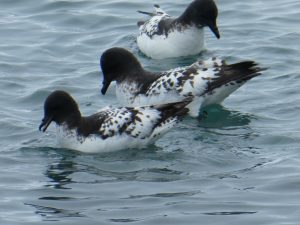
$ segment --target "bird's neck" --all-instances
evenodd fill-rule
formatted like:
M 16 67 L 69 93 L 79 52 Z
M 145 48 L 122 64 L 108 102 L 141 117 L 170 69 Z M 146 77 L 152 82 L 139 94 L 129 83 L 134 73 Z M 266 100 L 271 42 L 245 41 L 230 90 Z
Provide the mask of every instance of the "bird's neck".
M 154 81 L 160 77 L 161 76 L 157 73 L 150 72 L 145 70 L 142 70 L 138 71 L 133 71 L 133 72 L 122 79 L 117 81 L 117 85 L 121 88 L 125 90 L 122 91 L 129 92 L 134 95 L 137 93 L 141 94 L 145 92 L 146 92 L 149 87 Z
M 86 117 L 81 117 L 76 127 L 77 129 L 77 134 L 86 137 L 91 134 L 95 134 L 99 133 L 99 130 L 101 126 L 102 122 L 101 123 L 101 118 L 95 115 L 90 116 Z
M 59 123 L 61 124 L 65 124 L 68 128 L 69 129 L 76 129 L 80 124 L 81 119 L 82 121 L 81 113 L 79 112 L 74 112 L 70 114 L 69 114 L 67 118 L 68 119 L 65 119 L 63 123 Z

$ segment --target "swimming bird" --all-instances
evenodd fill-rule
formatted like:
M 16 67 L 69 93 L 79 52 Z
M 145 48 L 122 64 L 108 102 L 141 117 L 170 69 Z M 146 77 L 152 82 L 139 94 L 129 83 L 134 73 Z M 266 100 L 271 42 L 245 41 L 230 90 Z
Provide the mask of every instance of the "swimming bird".
M 138 12 L 149 15 L 150 19 L 146 21 L 138 21 L 139 30 L 139 34 L 137 38 L 137 44 L 140 50 L 146 55 L 151 58 L 158 59 L 175 57 L 193 55 L 200 53 L 204 48 L 204 27 L 209 27 L 216 37 L 219 39 L 220 35 L 217 24 L 218 8 L 213 0 L 194 0 L 179 17 L 171 17 L 158 6 L 160 5 L 154 5 L 155 12 L 153 13 L 138 11 Z
M 194 117 L 198 116 L 200 108 L 212 104 L 220 104 L 223 100 L 247 81 L 261 74 L 262 69 L 253 61 L 245 61 L 232 64 L 228 64 L 223 60 L 214 58 L 204 61 L 198 61 L 189 66 L 172 69 L 160 72 L 153 72 L 145 70 L 135 56 L 126 49 L 116 47 L 107 50 L 103 53 L 100 60 L 100 64 L 103 74 L 103 80 L 101 92 L 104 96 L 112 80 L 116 82 L 116 93 L 118 100 L 124 104 L 134 106 L 154 104 L 160 104 L 175 101 L 179 101 L 189 96 L 194 97 L 192 101 L 188 106 L 190 115 Z
M 46 99 L 44 105 L 44 116 L 38 130 L 46 131 L 51 122 L 55 122 L 57 126 L 56 132 L 59 144 L 64 148 L 73 149 L 85 152 L 105 152 L 131 148 L 139 148 L 152 143 L 172 128 L 189 110 L 185 107 L 190 101 L 189 99 L 179 102 L 152 106 L 136 107 L 117 107 L 119 108 L 106 107 L 91 116 L 83 117 L 75 100 L 67 92 L 58 90 L 51 93 Z

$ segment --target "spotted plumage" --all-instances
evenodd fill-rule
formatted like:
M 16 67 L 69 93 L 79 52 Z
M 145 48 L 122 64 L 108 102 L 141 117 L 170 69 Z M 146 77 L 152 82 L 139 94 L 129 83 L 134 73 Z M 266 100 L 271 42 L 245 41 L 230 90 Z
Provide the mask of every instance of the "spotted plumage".
M 198 54 L 200 52 L 204 49 L 204 34 L 203 27 L 208 26 L 218 39 L 220 36 L 216 21 L 218 14 L 217 6 L 213 0 L 194 0 L 179 17 L 172 17 L 165 12 L 157 5 L 154 6 L 155 12 L 151 13 L 148 12 L 138 11 L 151 17 L 146 21 L 138 21 L 139 31 L 137 39 L 137 44 L 140 50 L 149 57 L 158 59 L 190 55 Z
M 145 70 L 132 53 L 122 48 L 111 48 L 103 53 L 100 61 L 103 74 L 103 81 L 102 94 L 105 94 L 107 89 L 112 81 L 117 81 L 116 91 L 117 97 L 123 104 L 128 105 L 137 106 L 141 105 L 158 104 L 175 101 L 179 101 L 187 97 L 194 97 L 193 101 L 188 105 L 190 115 L 197 116 L 200 108 L 210 104 L 220 104 L 224 99 L 241 86 L 248 80 L 259 75 L 262 70 L 254 61 L 246 61 L 233 64 L 226 64 L 226 62 L 216 58 L 212 58 L 205 61 L 198 61 L 187 67 L 181 67 L 161 72 L 151 72 Z
M 115 108 L 107 107 L 92 115 L 85 117 L 81 116 L 78 106 L 74 99 L 67 93 L 63 91 L 55 91 L 46 98 L 44 105 L 44 117 L 39 129 L 45 131 L 53 120 L 57 125 L 57 133 L 58 141 L 61 147 L 87 152 L 105 152 L 129 148 L 135 148 L 142 147 L 153 142 L 160 137 L 175 125 L 189 110 L 184 107 L 192 100 L 188 99 L 180 102 L 153 106 L 133 107 L 121 107 Z

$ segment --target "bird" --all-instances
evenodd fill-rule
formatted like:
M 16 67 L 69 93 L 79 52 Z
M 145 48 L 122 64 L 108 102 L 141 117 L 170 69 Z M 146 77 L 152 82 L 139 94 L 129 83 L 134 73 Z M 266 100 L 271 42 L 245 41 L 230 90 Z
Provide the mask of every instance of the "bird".
M 82 116 L 77 103 L 68 92 L 57 90 L 48 95 L 44 103 L 44 116 L 38 130 L 45 132 L 52 121 L 56 123 L 56 131 L 58 142 L 61 147 L 91 153 L 108 152 L 131 148 L 142 148 L 149 144 L 153 144 L 158 139 L 173 127 L 187 114 L 188 110 L 185 106 L 192 100 L 186 99 L 182 101 L 172 103 L 139 107 L 105 107 L 96 113 L 89 116 Z
M 150 19 L 146 21 L 138 21 L 139 33 L 137 37 L 137 44 L 141 52 L 142 52 L 147 56 L 154 59 L 159 59 L 176 57 L 194 55 L 198 54 L 204 50 L 204 27 L 209 27 L 210 29 L 219 40 L 220 34 L 217 24 L 218 8 L 213 0 L 193 0 L 188 6 L 184 12 L 179 17 L 172 17 L 159 7 L 159 5 L 154 5 L 155 13 L 140 11 L 137 12 L 150 16 Z
M 204 61 L 197 61 L 189 66 L 176 68 L 165 71 L 157 72 L 146 71 L 135 56 L 129 51 L 123 48 L 117 47 L 106 50 L 101 56 L 100 61 L 103 77 L 101 92 L 104 96 L 111 82 L 116 81 L 116 96 L 121 103 L 132 106 L 137 106 L 153 104 L 161 104 L 173 101 L 179 101 L 189 96 L 194 98 L 188 105 L 190 116 L 197 117 L 201 108 L 208 105 L 221 104 L 223 100 L 247 81 L 259 75 L 266 68 L 260 68 L 256 62 L 252 61 L 243 61 L 232 64 L 228 64 L 223 60 L 213 57 Z

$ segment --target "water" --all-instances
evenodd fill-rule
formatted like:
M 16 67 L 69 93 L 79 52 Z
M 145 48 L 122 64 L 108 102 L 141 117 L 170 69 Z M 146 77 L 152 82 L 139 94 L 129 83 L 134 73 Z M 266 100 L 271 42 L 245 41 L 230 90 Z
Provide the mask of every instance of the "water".
M 135 10 L 149 10 L 155 2 L 134 0 L 88 1 L 27 0 L 23 1 L 0 0 L 0 116 L 1 155 L 0 160 L 0 224 L 163 224 L 181 225 L 186 224 L 271 224 L 300 224 L 300 163 L 299 146 L 300 58 L 299 31 L 300 2 L 295 0 L 249 1 L 232 1 L 218 0 L 221 39 L 217 40 L 208 29 L 206 33 L 208 51 L 199 56 L 164 60 L 150 60 L 138 52 L 135 40 L 137 31 L 136 22 L 143 17 Z M 84 114 L 94 113 L 98 108 L 109 104 L 117 105 L 113 88 L 109 89 L 108 96 L 100 96 L 99 89 L 101 78 L 98 61 L 102 51 L 114 46 L 126 47 L 135 53 L 148 70 L 161 70 L 189 64 L 198 59 L 204 59 L 214 55 L 225 58 L 230 62 L 252 58 L 268 69 L 262 76 L 252 80 L 227 99 L 222 106 L 207 108 L 209 117 L 201 122 L 188 118 L 154 145 L 142 150 L 127 150 L 106 154 L 88 154 L 56 148 L 54 126 L 45 134 L 37 130 L 43 115 L 42 106 L 45 98 L 52 90 L 61 89 L 68 91 L 76 98 Z M 176 3 L 172 0 L 160 1 L 161 6 L 173 15 L 178 15 L 189 1 Z

